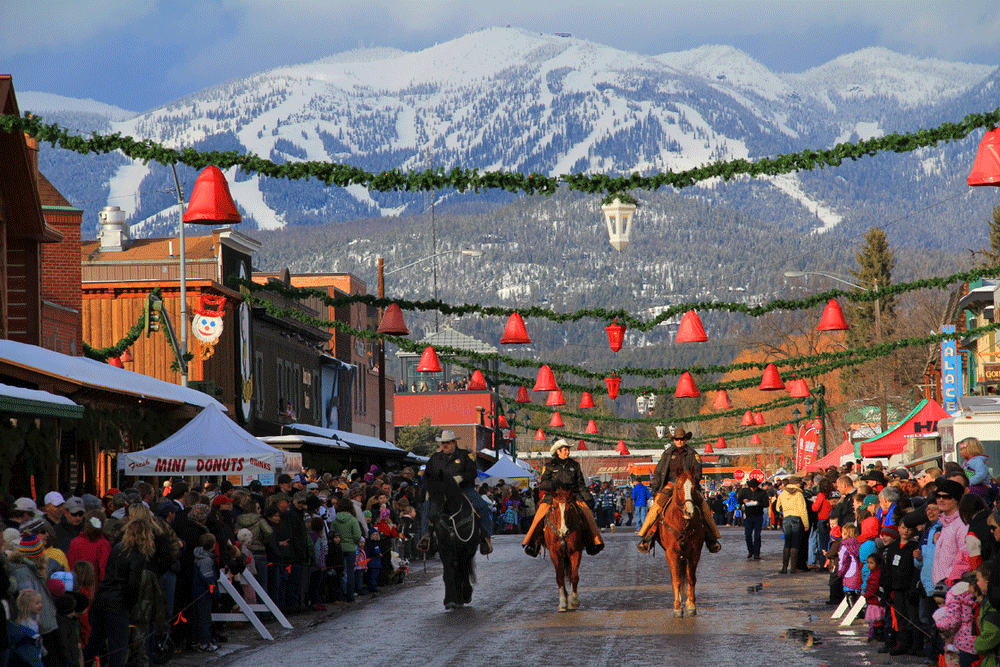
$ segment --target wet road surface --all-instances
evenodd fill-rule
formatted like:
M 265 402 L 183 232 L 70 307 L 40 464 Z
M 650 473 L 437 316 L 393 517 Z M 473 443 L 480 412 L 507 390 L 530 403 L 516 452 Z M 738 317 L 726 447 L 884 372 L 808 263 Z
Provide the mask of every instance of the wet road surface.
M 827 576 L 815 573 L 778 575 L 782 545 L 780 532 L 764 531 L 762 562 L 747 561 L 741 528 L 723 528 L 723 552 L 703 555 L 699 569 L 697 617 L 674 619 L 669 569 L 659 548 L 653 556 L 638 553 L 633 529 L 623 527 L 616 534 L 605 533 L 607 548 L 595 558 L 584 555 L 579 589 L 581 605 L 577 611 L 559 613 L 553 566 L 546 553 L 532 560 L 519 547 L 521 536 L 496 536 L 490 558 L 477 557 L 478 581 L 471 606 L 445 612 L 439 561 L 413 562 L 408 584 L 386 589 L 375 598 L 353 606 L 340 606 L 326 617 L 292 618 L 298 630 L 272 643 L 249 646 L 210 660 L 217 665 L 419 665 L 423 666 L 468 665 L 766 665 L 838 666 L 843 665 L 925 665 L 915 656 L 892 657 L 876 653 L 874 644 L 866 644 L 866 627 L 861 620 L 843 631 L 829 617 L 832 609 L 825 606 Z M 805 637 L 788 639 L 788 630 Z M 177 662 L 187 662 L 191 654 L 184 654 Z

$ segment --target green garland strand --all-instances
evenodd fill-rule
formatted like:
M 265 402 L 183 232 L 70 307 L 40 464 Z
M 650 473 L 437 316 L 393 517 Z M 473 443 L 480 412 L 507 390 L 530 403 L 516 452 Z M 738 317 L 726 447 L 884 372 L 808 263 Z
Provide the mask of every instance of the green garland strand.
M 945 123 L 935 128 L 842 144 L 826 150 L 806 150 L 753 161 L 738 159 L 718 162 L 679 172 L 661 172 L 650 176 L 632 175 L 615 177 L 604 174 L 565 174 L 554 178 L 541 174 L 454 168 L 446 172 L 443 167 L 417 172 L 406 172 L 396 169 L 375 173 L 345 164 L 315 161 L 278 164 L 250 153 L 170 149 L 151 140 L 139 140 L 117 133 L 106 135 L 95 133 L 89 140 L 55 124 L 44 124 L 41 118 L 28 113 L 22 118 L 12 115 L 0 115 L 0 131 L 26 133 L 39 141 L 83 154 L 119 151 L 131 159 L 168 165 L 183 164 L 199 170 L 211 165 L 224 169 L 239 167 L 244 173 L 291 180 L 314 178 L 330 186 L 360 185 L 372 191 L 387 192 L 396 191 L 417 192 L 453 189 L 460 192 L 498 189 L 516 193 L 552 195 L 563 182 L 571 189 L 590 194 L 622 193 L 635 189 L 654 191 L 665 186 L 684 188 L 712 178 L 732 179 L 738 176 L 772 176 L 800 171 L 839 166 L 846 160 L 856 160 L 886 152 L 903 153 L 944 142 L 961 140 L 977 129 L 995 127 L 1000 121 L 1000 107 L 990 112 L 968 115 L 958 123 Z

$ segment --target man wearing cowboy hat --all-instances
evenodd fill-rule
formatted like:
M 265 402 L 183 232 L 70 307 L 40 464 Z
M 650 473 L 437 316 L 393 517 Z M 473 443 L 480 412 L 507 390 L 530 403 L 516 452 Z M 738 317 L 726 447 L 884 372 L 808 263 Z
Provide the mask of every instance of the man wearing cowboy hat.
M 657 531 L 653 529 L 656 525 L 672 494 L 673 484 L 682 472 L 687 471 L 693 476 L 695 484 L 700 484 L 702 469 L 700 456 L 687 443 L 693 435 L 681 426 L 677 426 L 672 433 L 671 442 L 660 459 L 651 478 L 651 491 L 655 492 L 654 501 L 639 532 L 641 539 L 638 548 L 640 552 L 647 553 L 655 539 Z M 715 553 L 721 550 L 719 531 L 713 520 L 712 513 L 701 493 L 696 491 L 697 500 L 700 504 L 700 509 L 707 532 L 705 540 L 710 553 Z
M 480 552 L 485 556 L 493 551 L 490 539 L 493 531 L 492 511 L 475 489 L 478 470 L 468 451 L 457 447 L 458 438 L 452 430 L 443 430 L 441 436 L 434 438 L 440 445 L 440 449 L 429 458 L 425 471 L 425 477 L 431 477 L 434 473 L 442 472 L 448 476 L 453 477 L 472 504 L 479 516 L 484 535 L 480 547 Z M 419 551 L 427 551 L 430 547 L 430 536 L 428 532 L 428 515 L 429 501 L 425 499 L 421 509 L 421 519 L 422 537 L 417 546 Z
M 604 548 L 604 544 L 590 508 L 594 501 L 579 463 L 570 457 L 570 443 L 564 439 L 557 439 L 550 448 L 552 458 L 545 466 L 538 483 L 538 489 L 549 494 L 561 487 L 572 492 L 589 529 L 589 541 L 585 542 L 585 548 L 589 555 L 596 555 Z M 532 524 L 524 538 L 522 546 L 527 554 L 533 557 L 538 555 L 542 532 L 539 527 L 552 505 L 550 494 L 540 498 Z

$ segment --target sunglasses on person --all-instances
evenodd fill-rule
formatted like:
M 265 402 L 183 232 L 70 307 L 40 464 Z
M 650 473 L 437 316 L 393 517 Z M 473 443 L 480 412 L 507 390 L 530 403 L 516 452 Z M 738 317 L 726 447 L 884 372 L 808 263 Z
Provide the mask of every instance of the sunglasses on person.
M 675 437 L 671 439 L 675 442 L 686 442 L 686 439 L 684 438 L 679 438 Z
M 936 496 L 937 499 L 953 500 L 953 498 L 951 495 L 944 493 L 937 493 Z
M 83 517 L 85 513 L 84 511 L 77 511 L 73 512 L 70 512 L 70 516 L 80 518 L 78 517 Z

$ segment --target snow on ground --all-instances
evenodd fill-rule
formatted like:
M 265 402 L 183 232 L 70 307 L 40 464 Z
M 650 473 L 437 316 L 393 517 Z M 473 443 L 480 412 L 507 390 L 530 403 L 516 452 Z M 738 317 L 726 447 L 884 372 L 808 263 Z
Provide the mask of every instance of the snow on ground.
M 143 180 L 150 172 L 149 167 L 141 162 L 135 161 L 118 167 L 115 174 L 109 181 L 108 206 L 118 206 L 129 215 L 137 211 L 141 203 L 141 193 L 139 189 Z
M 269 230 L 284 228 L 286 224 L 285 219 L 268 206 L 264 201 L 259 185 L 260 175 L 255 175 L 249 179 L 242 181 L 235 181 L 236 167 L 227 171 L 226 176 L 229 183 L 230 191 L 233 198 L 244 210 L 256 220 L 258 229 Z
M 815 229 L 814 233 L 821 234 L 831 230 L 844 219 L 831 208 L 811 198 L 802 190 L 800 181 L 795 174 L 767 177 L 771 183 L 789 197 L 799 202 L 811 212 L 815 214 L 823 224 L 820 228 Z
M 114 121 L 120 121 L 137 115 L 138 113 L 90 99 L 71 98 L 55 94 L 33 91 L 17 91 L 18 104 L 22 113 L 28 111 L 44 116 L 46 112 L 59 112 L 66 111 L 92 113 L 105 116 Z

